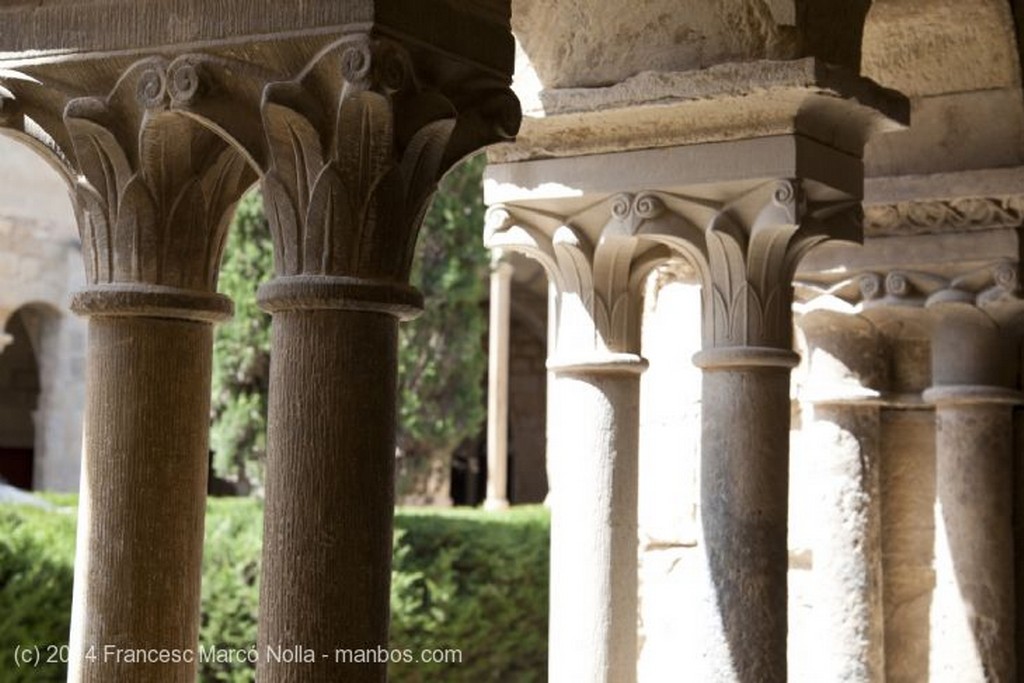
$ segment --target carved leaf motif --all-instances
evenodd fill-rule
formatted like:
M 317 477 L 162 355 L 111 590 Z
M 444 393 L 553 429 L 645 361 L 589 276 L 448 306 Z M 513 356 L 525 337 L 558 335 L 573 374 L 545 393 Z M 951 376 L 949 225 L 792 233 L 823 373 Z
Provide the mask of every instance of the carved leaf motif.
M 123 282 L 157 282 L 159 249 L 154 239 L 154 228 L 158 219 L 154 200 L 147 185 L 141 175 L 135 175 L 128 182 L 120 198 L 114 231 L 115 260 L 114 267 L 114 281 Z
M 415 249 L 416 230 L 409 230 L 407 226 L 420 226 L 427 207 L 425 203 L 420 214 L 413 217 L 412 222 L 405 222 L 406 193 L 400 167 L 392 166 L 377 182 L 370 192 L 369 203 L 374 206 L 374 221 L 365 229 L 363 240 L 371 244 L 381 239 L 390 248 L 360 249 L 358 262 L 355 267 L 361 272 L 379 276 L 406 277 L 410 271 Z
M 332 163 L 326 166 L 315 181 L 306 218 L 305 240 L 302 246 L 304 253 L 302 272 L 307 274 L 330 273 L 338 263 L 335 259 L 354 259 L 358 246 L 358 234 L 352 204 L 336 165 Z M 350 267 L 350 263 L 345 263 L 344 267 Z
M 113 267 L 112 262 L 111 235 L 103 201 L 92 186 L 80 180 L 75 187 L 76 203 L 80 211 L 79 223 L 86 264 L 87 278 L 89 282 L 111 282 Z
M 394 161 L 393 140 L 393 124 L 391 106 L 386 97 L 375 92 L 364 91 L 354 93 L 342 100 L 339 108 L 336 131 L 336 155 L 342 180 L 353 196 L 365 200 L 379 177 L 384 174 Z M 365 226 L 372 218 L 365 213 L 373 211 L 368 202 L 361 210 L 361 225 Z
M 270 222 L 276 229 L 271 231 L 274 244 L 275 274 L 279 276 L 289 273 L 299 272 L 299 253 L 295 246 L 298 242 L 301 226 L 298 213 L 286 186 L 280 179 L 275 169 L 264 175 L 262 185 L 267 214 Z
M 105 209 L 112 215 L 116 214 L 121 190 L 128 182 L 133 172 L 124 151 L 114 135 L 109 129 L 91 120 L 84 118 L 71 117 L 65 120 L 75 148 L 79 166 L 82 172 L 95 189 L 98 196 L 105 205 Z M 90 109 L 95 108 L 95 103 L 90 102 Z M 86 109 L 83 105 L 75 109 Z
M 192 179 L 184 184 L 170 210 L 168 219 L 158 236 L 161 242 L 159 246 L 160 260 L 157 281 L 185 288 L 192 282 L 204 282 L 206 259 L 196 258 L 197 254 L 189 254 L 194 244 L 203 244 L 207 241 L 203 233 L 208 229 L 205 200 L 199 179 Z M 177 264 L 179 272 L 175 278 L 172 273 L 163 272 L 164 264 Z

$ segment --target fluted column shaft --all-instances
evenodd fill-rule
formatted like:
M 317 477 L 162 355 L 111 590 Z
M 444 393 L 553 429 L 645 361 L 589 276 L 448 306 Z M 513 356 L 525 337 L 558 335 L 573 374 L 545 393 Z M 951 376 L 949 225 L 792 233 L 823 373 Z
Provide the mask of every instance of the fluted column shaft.
M 640 374 L 647 364 L 634 355 L 622 354 L 597 362 L 552 366 L 559 399 L 572 407 L 563 414 L 563 423 L 552 434 L 551 448 L 555 452 L 558 488 L 552 503 L 549 667 L 550 682 L 626 683 L 635 680 L 637 648 L 637 467 Z
M 508 483 L 508 407 L 510 315 L 512 266 L 497 255 L 492 265 L 490 287 L 490 309 L 488 371 L 487 474 L 487 493 L 484 505 L 486 509 L 499 510 L 508 507 L 507 489 Z
M 212 321 L 229 313 L 231 305 L 218 297 L 99 289 L 78 294 L 74 304 L 79 313 L 90 315 L 85 425 L 69 667 L 69 681 L 195 681 L 197 669 L 200 581 L 207 474 L 212 339 Z M 131 652 L 142 650 L 177 654 L 171 662 L 147 656 L 130 663 Z

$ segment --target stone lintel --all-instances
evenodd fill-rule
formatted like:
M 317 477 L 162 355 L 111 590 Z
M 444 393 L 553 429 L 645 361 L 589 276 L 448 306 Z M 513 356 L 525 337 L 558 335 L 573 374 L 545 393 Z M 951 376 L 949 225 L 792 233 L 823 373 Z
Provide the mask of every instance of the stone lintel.
M 131 56 L 161 52 L 183 52 L 200 46 L 208 53 L 218 46 L 238 59 L 245 45 L 279 39 L 299 39 L 315 43 L 318 36 L 335 36 L 355 30 L 402 36 L 469 59 L 498 72 L 510 73 L 515 48 L 510 32 L 509 4 L 500 0 L 309 0 L 299 3 L 270 2 L 266 0 L 221 0 L 215 5 L 205 0 L 106 0 L 29 2 L 17 1 L 0 6 L 0 64 L 10 69 L 28 63 L 62 61 L 97 54 Z
M 848 71 L 828 66 L 812 57 L 787 61 L 763 61 L 723 64 L 700 70 L 680 72 L 644 72 L 611 86 L 547 90 L 540 93 L 539 101 L 528 114 L 516 144 L 494 147 L 489 156 L 496 163 L 542 158 L 596 154 L 618 150 L 675 146 L 799 133 L 859 156 L 867 139 L 876 133 L 904 128 L 909 122 L 909 103 L 904 96 Z
M 784 134 L 766 137 L 589 155 L 570 158 L 541 159 L 489 165 L 485 175 L 485 199 L 488 204 L 512 203 L 571 215 L 597 198 L 625 192 L 659 190 L 714 201 L 741 194 L 748 189 L 779 178 L 801 178 L 810 200 L 859 199 L 862 195 L 862 164 L 860 158 L 801 135 Z

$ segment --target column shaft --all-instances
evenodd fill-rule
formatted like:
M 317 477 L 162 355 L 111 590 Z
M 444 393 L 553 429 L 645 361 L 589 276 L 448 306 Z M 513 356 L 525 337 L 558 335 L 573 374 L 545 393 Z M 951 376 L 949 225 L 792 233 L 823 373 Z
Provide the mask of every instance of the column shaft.
M 269 682 L 300 681 L 385 682 L 387 664 L 348 664 L 336 661 L 337 649 L 387 647 L 394 487 L 397 338 L 397 320 L 389 314 L 340 310 L 278 310 L 273 317 L 265 516 L 259 640 L 258 679 Z M 311 653 L 315 661 L 302 664 L 305 653 Z
M 1015 680 L 1014 629 L 1014 549 L 1012 524 L 1013 480 L 1012 405 L 995 402 L 978 403 L 940 402 L 937 408 L 936 472 L 937 476 L 936 557 L 937 584 L 931 610 L 931 651 L 930 680 L 962 683 Z
M 707 557 L 708 581 L 705 633 L 707 638 L 704 680 L 725 683 L 784 682 L 786 678 L 787 598 L 787 535 L 789 428 L 790 422 L 789 367 L 704 367 L 702 412 L 702 521 Z
M 814 548 L 814 573 L 817 585 L 817 601 L 815 605 L 824 638 L 815 657 L 820 664 L 818 675 L 821 680 L 864 683 L 885 681 L 884 620 L 882 596 L 880 462 L 880 409 L 878 405 L 852 402 L 837 402 L 814 405 L 814 443 L 822 448 L 816 456 L 823 459 L 820 482 L 823 504 L 818 522 L 820 534 Z
M 128 649 L 197 650 L 200 582 L 208 453 L 212 331 L 209 323 L 142 317 L 93 317 L 89 323 L 87 395 L 71 639 L 70 681 L 196 681 L 196 662 L 130 664 L 122 662 Z
M 637 434 L 639 415 L 639 361 L 619 367 L 579 367 L 556 369 L 557 396 L 573 409 L 562 414 L 565 421 L 551 433 L 558 487 L 552 506 L 549 663 L 549 680 L 553 683 L 628 683 L 636 679 L 637 650 Z
M 508 462 L 508 404 L 510 309 L 511 291 L 511 265 L 499 262 L 493 265 L 491 276 L 489 340 L 487 450 L 488 463 L 486 509 L 503 509 L 508 507 L 507 488 Z

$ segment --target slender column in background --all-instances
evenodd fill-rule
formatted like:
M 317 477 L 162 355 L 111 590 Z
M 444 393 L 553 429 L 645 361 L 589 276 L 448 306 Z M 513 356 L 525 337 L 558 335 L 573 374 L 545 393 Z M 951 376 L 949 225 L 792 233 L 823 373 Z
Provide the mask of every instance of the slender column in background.
M 502 256 L 499 249 L 492 256 L 490 282 L 490 300 L 488 372 L 487 473 L 487 492 L 484 507 L 490 510 L 500 510 L 508 508 L 508 410 L 510 314 L 512 266 Z
M 802 399 L 811 405 L 810 441 L 818 468 L 819 504 L 815 511 L 818 531 L 813 549 L 814 580 L 816 584 L 814 610 L 819 650 L 813 653 L 815 675 L 822 680 L 876 682 L 885 681 L 884 618 L 882 586 L 882 505 L 880 471 L 882 390 L 887 386 L 887 360 L 882 338 L 871 322 L 861 316 L 818 309 L 801 317 L 798 323 L 808 344 L 807 378 Z
M 952 288 L 933 295 L 928 302 L 935 319 L 932 349 L 933 386 L 923 394 L 936 410 L 936 488 L 934 561 L 936 581 L 930 613 L 932 647 L 929 665 L 929 680 L 952 683 L 1015 680 L 1016 668 L 1013 504 L 1014 440 L 1013 409 L 1024 397 L 1016 388 L 1017 340 L 999 321 L 1015 317 L 997 307 L 990 310 Z

